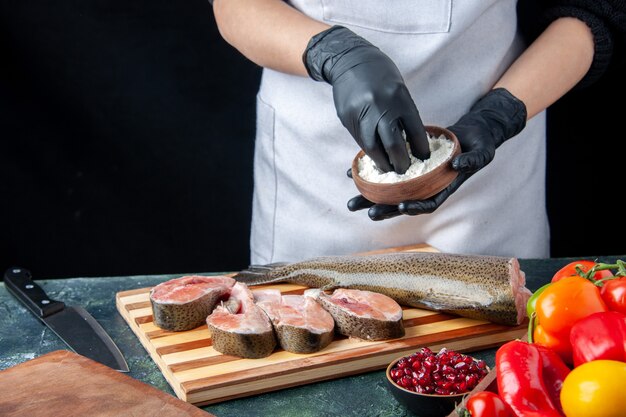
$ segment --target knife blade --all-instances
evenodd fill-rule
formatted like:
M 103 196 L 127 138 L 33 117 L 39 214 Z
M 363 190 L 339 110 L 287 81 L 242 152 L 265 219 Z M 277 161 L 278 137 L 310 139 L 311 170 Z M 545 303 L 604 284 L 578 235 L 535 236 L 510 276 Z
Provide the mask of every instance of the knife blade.
M 29 310 L 56 334 L 70 349 L 77 353 L 94 360 L 121 372 L 128 372 L 129 368 L 118 347 L 98 322 L 83 308 L 79 306 L 68 306 L 61 301 L 51 299 L 39 285 L 33 281 L 29 270 L 18 267 L 11 267 L 4 273 L 4 280 L 7 290 L 13 295 Z

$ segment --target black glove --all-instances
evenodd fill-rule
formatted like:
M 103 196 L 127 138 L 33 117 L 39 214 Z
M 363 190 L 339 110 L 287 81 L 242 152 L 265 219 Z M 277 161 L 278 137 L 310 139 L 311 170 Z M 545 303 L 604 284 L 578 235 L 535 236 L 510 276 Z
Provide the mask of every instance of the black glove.
M 374 204 L 360 195 L 353 198 L 348 202 L 348 207 L 351 212 L 369 207 L 368 215 L 373 220 L 381 220 L 395 217 L 401 214 L 414 215 L 433 212 L 473 174 L 483 168 L 493 160 L 496 149 L 506 140 L 516 135 L 525 127 L 527 115 L 525 104 L 502 87 L 491 91 L 483 97 L 463 116 L 453 125 L 447 128 L 457 136 L 461 146 L 462 153 L 452 160 L 452 167 L 460 173 L 449 186 L 429 199 L 423 200 L 405 201 L 396 206 L 388 205 Z M 351 177 L 351 170 L 347 173 Z
M 420 159 L 427 159 L 430 154 L 426 133 L 417 109 L 398 69 L 391 59 L 377 48 L 345 27 L 335 26 L 314 36 L 310 41 L 303 55 L 304 64 L 311 78 L 318 81 L 325 81 L 332 85 L 335 106 L 339 118 L 358 144 L 383 172 L 394 170 L 398 173 L 404 173 L 410 165 L 410 161 L 406 143 L 410 145 L 411 153 Z M 403 129 L 406 134 L 406 141 L 402 135 Z

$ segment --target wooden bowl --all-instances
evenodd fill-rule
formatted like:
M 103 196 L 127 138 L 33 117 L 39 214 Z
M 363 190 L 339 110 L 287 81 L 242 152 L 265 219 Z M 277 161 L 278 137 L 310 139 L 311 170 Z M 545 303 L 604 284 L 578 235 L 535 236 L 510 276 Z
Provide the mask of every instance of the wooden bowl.
M 387 368 L 386 373 L 386 380 L 389 389 L 397 401 L 416 415 L 420 417 L 442 417 L 447 415 L 455 410 L 457 406 L 461 404 L 465 394 L 443 395 L 427 394 L 410 391 L 396 384 L 392 379 L 389 373 L 391 369 L 400 358 L 396 358 Z
M 352 178 L 359 192 L 367 199 L 375 203 L 395 205 L 408 200 L 422 200 L 431 197 L 444 189 L 455 179 L 458 174 L 451 166 L 451 160 L 462 152 L 456 136 L 450 130 L 435 126 L 424 126 L 431 137 L 438 137 L 442 135 L 453 142 L 453 150 L 450 156 L 434 169 L 420 176 L 396 183 L 376 183 L 365 180 L 359 176 L 358 162 L 366 154 L 361 150 L 354 158 L 352 164 Z
M 458 408 L 463 402 L 464 397 L 475 390 L 457 394 L 443 395 L 419 393 L 411 391 L 396 384 L 389 373 L 399 360 L 408 356 L 406 355 L 394 359 L 388 366 L 385 372 L 387 385 L 389 389 L 397 401 L 416 415 L 420 417 L 444 417 L 456 412 Z M 485 386 L 481 380 L 477 386 Z M 491 374 L 492 371 L 487 367 Z M 484 376 L 483 380 L 488 376 Z

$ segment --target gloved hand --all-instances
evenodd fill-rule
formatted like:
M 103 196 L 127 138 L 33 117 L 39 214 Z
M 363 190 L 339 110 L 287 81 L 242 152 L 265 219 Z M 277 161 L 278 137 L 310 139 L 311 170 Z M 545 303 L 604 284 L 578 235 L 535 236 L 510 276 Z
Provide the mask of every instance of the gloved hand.
M 411 164 L 406 146 L 407 141 L 413 155 L 420 159 L 427 159 L 430 155 L 426 133 L 417 109 L 398 69 L 389 57 L 367 41 L 343 26 L 334 26 L 314 36 L 310 41 L 303 55 L 303 62 L 311 78 L 318 81 L 325 81 L 332 85 L 334 101 L 338 117 L 351 134 L 357 143 L 382 171 L 387 172 L 393 170 L 401 174 L 405 172 Z M 406 134 L 406 141 L 403 136 L 403 129 Z
M 506 140 L 516 135 L 525 127 L 527 115 L 525 104 L 502 87 L 491 91 L 474 104 L 468 113 L 463 116 L 453 125 L 447 128 L 457 136 L 460 143 L 462 153 L 452 160 L 452 166 L 459 174 L 448 187 L 429 199 L 423 200 L 405 201 L 396 206 L 388 205 L 374 204 L 360 195 L 353 198 L 348 202 L 348 207 L 351 212 L 369 207 L 368 214 L 372 220 L 381 220 L 395 217 L 401 214 L 414 215 L 433 212 L 472 175 L 483 168 L 493 160 L 496 149 Z M 347 174 L 351 176 L 350 169 Z

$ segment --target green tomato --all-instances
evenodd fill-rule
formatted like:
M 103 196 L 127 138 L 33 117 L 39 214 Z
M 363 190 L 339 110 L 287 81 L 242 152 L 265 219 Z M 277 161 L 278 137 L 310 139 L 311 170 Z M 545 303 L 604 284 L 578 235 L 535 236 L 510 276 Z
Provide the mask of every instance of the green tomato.
M 540 294 L 548 287 L 553 283 L 549 283 L 544 285 L 535 291 L 528 300 L 526 308 L 527 314 L 528 317 L 531 318 L 531 316 L 536 310 L 536 306 L 537 300 Z

